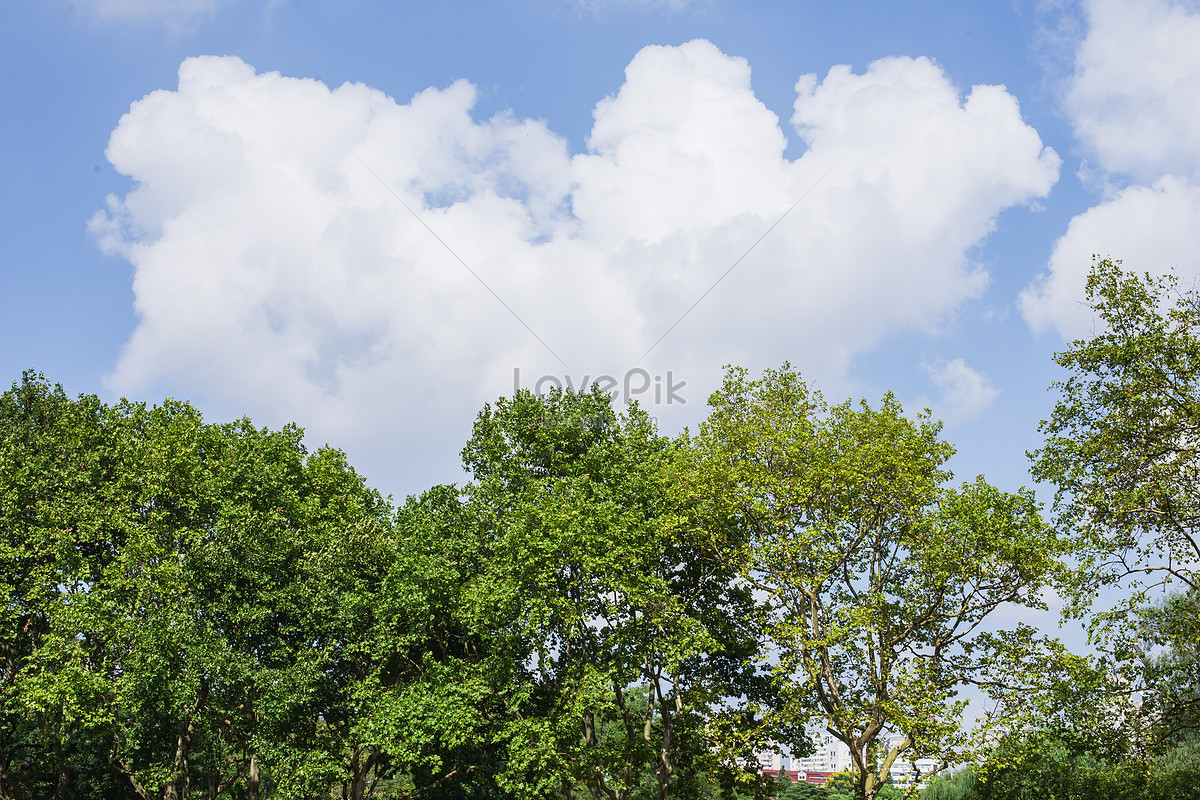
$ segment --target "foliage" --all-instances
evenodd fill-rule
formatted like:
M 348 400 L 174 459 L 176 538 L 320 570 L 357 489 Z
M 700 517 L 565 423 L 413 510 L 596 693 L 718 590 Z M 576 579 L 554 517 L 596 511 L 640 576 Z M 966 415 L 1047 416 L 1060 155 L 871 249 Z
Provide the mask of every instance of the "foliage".
M 0 788 L 5 796 L 76 796 L 92 788 L 105 796 L 214 796 L 236 785 L 252 799 L 271 788 L 278 796 L 304 795 L 337 775 L 342 752 L 337 709 L 344 703 L 350 676 L 343 659 L 346 631 L 339 614 L 346 582 L 324 558 L 342 547 L 351 528 L 364 536 L 387 527 L 387 507 L 332 449 L 306 453 L 299 429 L 260 430 L 245 422 L 207 426 L 191 406 L 170 400 L 154 408 L 125 402 L 110 407 L 89 396 L 74 400 L 29 372 L 0 399 L 0 538 L 6 586 Z
M 1105 650 L 1106 681 L 1079 695 L 1084 701 L 1067 716 L 1092 730 L 1120 730 L 1120 735 L 1150 749 L 1197 724 L 1196 699 L 1200 690 L 1195 654 L 1200 646 L 1195 597 L 1200 585 L 1194 568 L 1200 561 L 1200 436 L 1200 288 L 1182 288 L 1176 276 L 1156 277 L 1126 272 L 1117 261 L 1096 260 L 1086 286 L 1086 300 L 1098 317 L 1100 328 L 1092 337 L 1074 341 L 1055 360 L 1069 371 L 1050 419 L 1041 424 L 1046 444 L 1032 456 L 1034 476 L 1056 485 L 1055 505 L 1059 527 L 1074 527 L 1085 547 L 1072 580 L 1063 584 L 1070 614 L 1090 617 L 1089 636 Z M 1186 591 L 1159 604 L 1149 602 L 1149 589 L 1182 585 Z M 1118 587 L 1103 596 L 1120 598 L 1114 609 L 1093 608 L 1098 594 L 1106 586 Z
M 921 791 L 920 800 L 970 800 L 973 796 L 978 775 L 973 767 L 964 767 L 936 777 Z
M 363 788 L 379 780 L 380 796 L 406 796 L 410 793 L 430 798 L 501 798 L 510 796 L 495 783 L 506 767 L 505 747 L 498 731 L 515 703 L 509 692 L 523 674 L 520 652 L 495 611 L 504 602 L 480 582 L 490 555 L 475 535 L 469 515 L 454 487 L 441 486 L 409 499 L 396 515 L 396 536 L 380 559 L 380 582 L 363 588 L 358 612 L 365 621 L 366 634 L 349 644 L 361 666 L 354 694 L 357 716 L 350 721 L 356 746 L 351 770 Z
M 954 488 L 946 463 L 953 451 L 929 415 L 906 416 L 895 399 L 830 407 L 785 366 L 756 380 L 731 369 L 697 435 L 668 440 L 636 406 L 619 415 L 604 393 L 519 394 L 484 407 L 462 454 L 471 482 L 433 488 L 393 510 L 332 447 L 308 452 L 300 428 L 259 429 L 247 420 L 211 425 L 186 402 L 106 404 L 89 395 L 73 399 L 32 372 L 0 397 L 0 798 L 117 799 L 342 797 L 346 800 L 753 798 L 900 799 L 916 791 L 886 783 L 894 760 L 958 763 L 983 752 L 987 731 L 1014 730 L 981 768 L 937 779 L 922 793 L 925 800 L 974 797 L 1192 797 L 1197 782 L 1200 602 L 1192 589 L 1148 604 L 1143 593 L 1106 617 L 1109 664 L 1102 670 L 1028 629 L 994 631 L 992 612 L 1007 605 L 1041 607 L 1038 593 L 1054 579 L 1078 579 L 1077 611 L 1103 586 L 1146 568 L 1194 584 L 1189 378 L 1193 297 L 1143 321 L 1170 284 L 1126 277 L 1100 265 L 1091 295 L 1111 330 L 1062 356 L 1077 372 L 1047 431 L 1038 474 L 1058 481 L 1061 530 L 1045 526 L 1030 492 L 1004 493 L 980 478 Z M 745 764 L 768 741 L 803 756 L 812 730 L 824 728 L 850 747 L 856 768 L 822 787 L 772 780 Z M 960 689 L 978 685 L 1000 703 L 977 731 L 962 728 Z M 1063 670 L 1049 713 L 1025 689 Z M 1157 374 L 1130 355 L 1158 348 Z M 1060 563 L 1081 556 L 1077 572 Z
M 1144 713 L 1155 715 L 1159 724 L 1158 736 L 1165 741 L 1173 741 L 1182 736 L 1200 732 L 1200 598 L 1200 592 L 1194 591 L 1167 596 L 1161 603 L 1145 609 L 1140 620 L 1140 653 L 1147 688 L 1142 697 Z
M 792 782 L 784 778 L 782 791 L 777 790 L 775 797 L 779 800 L 827 800 L 829 793 L 826 787 L 801 781 Z
M 1088 734 L 1072 728 L 1044 728 L 1009 736 L 979 771 L 974 793 L 966 796 L 987 800 L 1068 800 L 1099 797 L 1115 800 L 1182 800 L 1194 797 L 1200 776 L 1200 750 L 1195 739 L 1183 740 L 1168 752 L 1147 760 L 1108 753 Z
M 607 395 L 555 391 L 540 398 L 525 392 L 482 409 L 463 457 L 475 480 L 464 489 L 467 515 L 474 523 L 483 566 L 476 603 L 495 630 L 493 639 L 508 642 L 510 663 L 520 665 L 506 685 L 507 717 L 491 735 L 510 744 L 501 785 L 522 796 L 572 795 L 583 791 L 596 798 L 700 796 L 703 773 L 742 773 L 728 766 L 750 751 L 737 735 L 754 721 L 726 705 L 727 698 L 760 694 L 766 681 L 756 670 L 759 641 L 747 610 L 754 605 L 747 587 L 736 582 L 707 532 L 688 526 L 680 505 L 685 502 L 669 477 L 674 448 L 636 407 L 618 418 Z
M 39 665 L 44 640 L 54 632 L 54 621 L 113 555 L 96 529 L 107 514 L 106 498 L 78 490 L 89 485 L 92 474 L 107 472 L 112 466 L 96 456 L 94 443 L 114 443 L 113 429 L 95 400 L 73 404 L 60 389 L 52 390 L 28 373 L 21 384 L 0 396 L 0 589 L 4 596 L 0 649 L 0 797 L 11 798 L 23 792 L 50 794 L 86 764 L 76 748 L 104 735 L 99 726 L 75 709 L 36 708 L 26 700 L 24 686 L 30 671 Z M 94 696 L 96 683 L 87 673 L 75 672 L 66 680 L 76 696 Z M 97 775 L 94 764 L 86 763 L 88 775 Z
M 1119 262 L 1104 259 L 1094 263 L 1086 285 L 1086 298 L 1103 327 L 1089 339 L 1076 340 L 1054 360 L 1072 373 L 1065 382 L 1055 384 L 1061 396 L 1049 420 L 1039 427 L 1046 436 L 1045 445 L 1033 455 L 1033 475 L 1056 485 L 1055 508 L 1062 523 L 1076 527 L 1087 536 L 1090 557 L 1075 595 L 1077 613 L 1085 610 L 1098 586 L 1141 574 L 1176 580 L 1200 590 L 1194 567 L 1200 557 L 1200 494 L 1197 490 L 1200 461 L 1200 299 L 1197 288 L 1181 289 L 1177 277 L 1140 276 L 1123 271 Z M 1144 604 L 1145 587 L 1126 596 L 1125 610 Z
M 832 793 L 845 794 L 849 795 L 853 793 L 859 782 L 857 777 L 853 771 L 845 769 L 831 774 L 827 779 L 825 786 L 826 790 Z
M 729 369 L 723 387 L 710 398 L 712 413 L 689 444 L 694 462 L 690 483 L 709 505 L 711 525 L 739 530 L 746 545 L 736 554 L 743 580 L 768 597 L 770 615 L 766 629 L 777 658 L 772 669 L 789 702 L 778 714 L 824 727 L 850 747 L 859 797 L 875 797 L 896 758 L 934 757 L 944 765 L 959 761 L 974 745 L 962 725 L 961 687 L 970 684 L 997 691 L 1032 682 L 1033 631 L 1024 626 L 1006 634 L 981 632 L 991 613 L 1006 604 L 1043 608 L 1040 591 L 1056 572 L 1070 544 L 1042 522 L 1032 492 L 1004 493 L 980 478 L 952 489 L 946 463 L 953 451 L 927 413 L 910 419 L 889 393 L 875 409 L 865 403 L 829 406 L 786 366 L 751 381 L 742 369 Z M 874 748 L 889 735 L 892 743 L 875 756 Z

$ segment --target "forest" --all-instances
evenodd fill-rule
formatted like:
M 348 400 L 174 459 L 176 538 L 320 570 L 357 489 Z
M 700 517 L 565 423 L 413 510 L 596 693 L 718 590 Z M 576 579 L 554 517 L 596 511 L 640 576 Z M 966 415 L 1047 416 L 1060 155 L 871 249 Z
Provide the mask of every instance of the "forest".
M 662 800 L 666 798 L 1193 799 L 1200 788 L 1200 291 L 1105 260 L 1095 263 L 1086 289 L 1098 331 L 1056 355 L 1065 375 L 1030 468 L 1049 503 L 1029 489 L 1006 492 L 980 476 L 958 481 L 946 466 L 955 450 L 932 415 L 903 408 L 894 396 L 831 404 L 788 363 L 757 376 L 731 366 L 697 429 L 668 438 L 636 404 L 620 410 L 605 392 L 518 392 L 482 407 L 461 455 L 469 480 L 394 502 L 366 483 L 337 448 L 307 449 L 301 428 L 259 429 L 248 419 L 214 425 L 184 401 L 106 403 L 91 395 L 76 396 L 29 370 L 0 399 L 0 798 L 174 800 L 238 798 Z M 824 787 L 781 782 L 762 774 L 754 754 L 772 748 L 803 757 L 822 731 L 848 746 L 853 764 Z M 1045 630 L 1003 623 L 1022 609 L 1051 610 L 1087 623 L 1090 647 L 1078 653 Z M 915 783 L 893 783 L 893 764 L 937 763 Z

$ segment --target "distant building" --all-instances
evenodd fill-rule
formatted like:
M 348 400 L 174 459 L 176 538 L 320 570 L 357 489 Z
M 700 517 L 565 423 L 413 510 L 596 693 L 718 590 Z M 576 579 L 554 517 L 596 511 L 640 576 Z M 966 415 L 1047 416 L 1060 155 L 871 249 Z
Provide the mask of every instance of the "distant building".
M 848 746 L 827 732 L 821 732 L 816 741 L 817 747 L 812 754 L 803 758 L 786 758 L 777 752 L 765 749 L 756 752 L 755 757 L 763 774 L 786 778 L 794 783 L 798 781 L 823 785 L 832 773 L 853 769 L 850 750 Z M 901 754 L 889 769 L 889 776 L 892 782 L 899 785 L 909 784 L 915 777 L 922 784 L 935 774 L 940 764 L 936 760 L 928 758 L 917 759 L 915 770 L 911 757 L 905 760 L 905 754 Z M 881 748 L 889 749 L 903 741 L 903 734 L 892 734 L 879 741 Z
M 837 739 L 827 732 L 823 732 L 817 740 L 817 748 L 812 755 L 802 758 L 792 759 L 791 768 L 807 772 L 824 772 L 831 773 L 851 768 L 851 757 L 849 747 L 844 743 Z
M 784 757 L 778 752 L 768 749 L 764 749 L 755 752 L 754 756 L 759 765 L 762 772 L 773 774 L 777 774 L 784 769 Z
M 850 748 L 827 732 L 822 732 L 817 739 L 817 749 L 808 757 L 791 759 L 790 768 L 811 777 L 799 779 L 815 783 L 823 783 L 830 773 L 853 769 Z M 928 758 L 917 759 L 915 771 L 911 759 L 902 754 L 893 763 L 889 771 L 891 780 L 898 784 L 909 783 L 919 770 L 918 780 L 924 782 L 935 773 L 940 765 L 938 761 Z M 881 745 L 889 749 L 899 744 L 904 738 L 903 734 L 891 734 L 881 741 Z

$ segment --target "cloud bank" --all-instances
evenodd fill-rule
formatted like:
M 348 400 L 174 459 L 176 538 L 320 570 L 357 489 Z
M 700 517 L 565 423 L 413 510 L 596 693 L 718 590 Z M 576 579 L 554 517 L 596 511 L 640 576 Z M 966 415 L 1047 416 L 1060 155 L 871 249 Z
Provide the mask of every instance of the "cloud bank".
M 1045 273 L 1022 294 L 1021 305 L 1026 320 L 1035 331 L 1054 330 L 1066 340 L 1088 335 L 1096 323 L 1092 312 L 1082 305 L 1085 277 L 1095 255 L 1123 260 L 1127 268 L 1159 275 L 1175 269 L 1186 275 L 1194 274 L 1200 237 L 1195 220 L 1200 219 L 1200 107 L 1193 99 L 1200 95 L 1200 15 L 1194 5 L 1164 0 L 1094 0 L 1086 4 L 1088 30 L 1076 49 L 1074 70 L 1063 102 L 1076 132 L 1091 160 L 1086 167 L 1106 188 L 1105 200 L 1072 220 L 1065 234 L 1055 244 Z
M 1017 101 L 1001 86 L 976 86 L 962 96 L 939 67 L 925 58 L 886 58 L 857 73 L 844 66 L 799 78 L 791 126 L 807 149 L 789 160 L 781 121 L 751 92 L 749 64 L 701 39 L 676 47 L 646 47 L 631 60 L 621 87 L 597 103 L 586 152 L 573 154 L 545 122 L 502 115 L 474 118 L 475 88 L 464 80 L 400 102 L 360 83 L 331 88 L 312 80 L 259 72 L 235 57 L 196 57 L 181 64 L 177 89 L 157 91 L 134 103 L 112 134 L 106 156 L 135 185 L 90 221 L 100 244 L 133 264 L 137 325 L 111 376 L 111 389 L 136 396 L 169 391 L 270 423 L 297 419 L 318 439 L 395 454 L 366 467 L 404 483 L 404 463 L 432 443 L 453 454 L 481 402 L 512 391 L 513 374 L 624 375 L 632 366 L 690 380 L 687 400 L 699 406 L 724 361 L 763 365 L 789 358 L 812 376 L 841 376 L 852 358 L 899 330 L 938 332 L 989 279 L 965 254 L 992 230 L 999 211 L 1047 194 L 1057 177 L 1059 158 L 1022 119 Z M 774 224 L 779 223 L 645 359 L 642 355 Z

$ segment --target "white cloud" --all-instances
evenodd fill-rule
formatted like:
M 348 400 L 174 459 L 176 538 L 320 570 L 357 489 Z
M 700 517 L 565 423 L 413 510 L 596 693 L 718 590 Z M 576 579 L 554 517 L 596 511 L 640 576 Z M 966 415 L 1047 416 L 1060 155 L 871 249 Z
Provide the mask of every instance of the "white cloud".
M 990 406 L 999 394 L 987 377 L 968 366 L 961 357 L 947 362 L 926 363 L 921 366 L 930 377 L 934 384 L 942 393 L 940 398 L 931 405 L 936 417 L 950 424 L 957 424 L 974 419 Z
M 1076 52 L 1075 68 L 1066 97 L 1066 106 L 1077 134 L 1095 159 L 1085 167 L 1098 184 L 1120 187 L 1094 207 L 1072 219 L 1065 234 L 1055 243 L 1046 272 L 1021 294 L 1021 307 L 1026 320 L 1035 331 L 1056 330 L 1065 340 L 1087 335 L 1094 327 L 1093 315 L 1083 304 L 1085 279 L 1094 255 L 1122 260 L 1129 269 L 1160 274 L 1176 269 L 1193 272 L 1200 239 L 1195 220 L 1200 219 L 1200 106 L 1193 100 L 1200 95 L 1200 15 L 1193 4 L 1155 0 L 1092 0 L 1086 6 L 1088 29 Z
M 74 0 L 75 4 L 99 19 L 125 21 L 162 23 L 174 30 L 186 30 L 202 19 L 216 13 L 223 6 L 228 5 L 237 0 Z
M 1079 138 L 1093 151 L 1104 168 L 1148 184 L 1167 172 L 1197 178 L 1200 165 L 1200 83 L 1200 17 L 1194 4 L 1158 0 L 1092 0 L 1087 6 L 1088 31 L 1076 53 L 1075 72 L 1065 101 Z
M 1001 87 L 977 86 L 963 99 L 936 65 L 926 59 L 885 59 L 856 76 L 847 67 L 800 79 L 793 123 L 809 148 L 800 159 L 787 160 L 780 122 L 751 92 L 749 65 L 702 40 L 675 47 L 648 47 L 635 56 L 617 93 L 597 104 L 588 153 L 573 155 L 545 124 L 503 114 L 486 121 L 472 117 L 475 89 L 465 82 L 423 92 L 404 104 L 359 83 L 338 87 L 256 71 L 236 58 L 197 57 L 182 64 L 178 89 L 154 92 L 133 105 L 111 136 L 107 157 L 136 184 L 91 221 L 101 244 L 132 261 L 138 323 L 110 379 L 114 390 L 141 395 L 168 391 L 273 424 L 292 419 L 307 424 L 315 439 L 342 443 L 374 474 L 400 482 L 420 468 L 409 454 L 431 449 L 451 462 L 481 402 L 511 390 L 514 367 L 527 379 L 564 369 L 392 196 L 400 196 L 580 377 L 623 373 L 799 197 L 801 202 L 640 366 L 689 381 L 687 400 L 699 405 L 724 361 L 764 365 L 789 358 L 811 376 L 838 376 L 849 360 L 897 330 L 936 331 L 961 303 L 982 293 L 988 278 L 964 254 L 990 231 L 998 211 L 1047 193 L 1057 177 L 1058 158 L 1021 119 L 1016 101 Z
M 1124 260 L 1126 267 L 1141 273 L 1163 274 L 1178 270 L 1185 274 L 1197 271 L 1196 254 L 1200 252 L 1200 188 L 1180 178 L 1164 177 L 1151 186 L 1132 186 L 1072 219 L 1065 234 L 1055 243 L 1049 263 L 1049 271 L 1021 294 L 1021 307 L 1026 320 L 1037 333 L 1052 328 L 1066 341 L 1088 336 L 1097 328 L 1096 316 L 1084 303 L 1083 287 L 1094 256 Z

